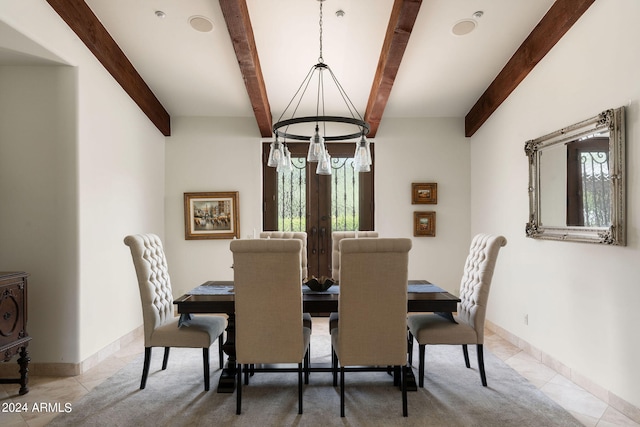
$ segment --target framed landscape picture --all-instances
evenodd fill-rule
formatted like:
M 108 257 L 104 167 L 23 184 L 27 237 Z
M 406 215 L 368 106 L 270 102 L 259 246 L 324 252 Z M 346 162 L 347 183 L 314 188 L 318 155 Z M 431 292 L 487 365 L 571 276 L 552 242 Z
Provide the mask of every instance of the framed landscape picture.
M 193 192 L 184 194 L 185 234 L 185 240 L 198 239 L 227 239 L 240 238 L 238 196 L 238 192 Z
M 436 212 L 432 211 L 427 211 L 425 212 L 414 212 L 414 236 L 428 236 L 433 237 L 435 236 L 436 218 Z
M 412 204 L 437 204 L 437 183 L 412 183 Z

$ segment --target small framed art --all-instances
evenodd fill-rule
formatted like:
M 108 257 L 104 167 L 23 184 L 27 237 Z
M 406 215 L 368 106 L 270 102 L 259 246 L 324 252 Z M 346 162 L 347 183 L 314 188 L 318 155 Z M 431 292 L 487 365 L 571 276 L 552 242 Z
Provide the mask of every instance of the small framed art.
M 436 212 L 432 211 L 428 211 L 424 212 L 414 212 L 414 236 L 420 237 L 421 236 L 426 236 L 435 237 L 436 223 Z
M 437 183 L 412 183 L 412 204 L 437 204 Z
M 197 239 L 227 239 L 240 238 L 238 192 L 195 192 L 191 193 L 184 193 L 185 237 L 186 240 Z

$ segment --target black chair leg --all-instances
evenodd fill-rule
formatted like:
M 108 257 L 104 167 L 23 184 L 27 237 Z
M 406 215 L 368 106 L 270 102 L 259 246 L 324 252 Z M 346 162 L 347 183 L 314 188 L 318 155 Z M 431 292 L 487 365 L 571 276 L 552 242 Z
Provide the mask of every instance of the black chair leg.
M 401 374 L 401 370 L 400 366 L 393 366 L 393 382 L 394 386 L 401 386 L 401 377 L 400 379 Z
M 305 384 L 309 384 L 309 378 L 310 372 L 309 368 L 310 364 L 310 355 L 309 350 L 308 348 L 305 354 L 304 362 L 304 366 L 305 380 L 304 379 Z
M 162 366 L 162 370 L 166 370 L 168 362 L 170 347 L 165 347 L 164 352 L 164 354 Z
M 332 360 L 332 365 L 333 385 L 334 387 L 337 386 L 337 377 L 338 361 L 336 353 L 334 351 L 333 346 L 331 350 Z
M 465 360 L 465 364 L 467 368 L 470 368 L 470 362 L 468 352 L 468 346 L 465 344 L 462 345 L 464 358 Z
M 424 387 L 425 364 L 425 345 L 419 345 L 419 387 Z
M 344 373 L 345 375 L 344 367 L 340 367 L 340 409 L 341 417 L 345 417 L 345 400 L 344 381 Z
M 223 343 L 223 334 L 221 334 L 218 338 L 218 344 L 219 364 L 219 368 L 222 369 L 224 368 L 224 362 Z
M 141 382 L 140 389 L 144 389 L 146 387 L 146 383 L 148 375 L 150 364 L 151 355 L 152 347 L 145 347 L 145 356 L 144 360 L 142 377 Z
M 303 392 L 302 394 L 303 386 L 303 365 L 302 363 L 298 363 L 298 404 L 299 408 L 298 410 L 298 414 L 302 414 L 303 412 Z
M 203 356 L 204 378 L 204 387 L 205 391 L 209 391 L 210 387 L 210 374 L 209 353 L 209 348 L 207 347 L 208 348 L 203 348 Z
M 236 371 L 237 369 L 236 390 L 236 414 L 239 415 L 241 414 L 241 403 L 242 381 L 242 366 L 241 364 L 237 364 Z
M 413 342 L 414 338 L 411 332 L 408 332 L 408 361 L 410 366 L 412 365 L 413 361 Z
M 407 417 L 408 415 L 407 391 L 407 376 L 408 368 L 406 365 L 401 367 L 401 381 L 402 397 L 402 401 L 403 417 Z
M 483 349 L 483 345 L 481 344 L 477 344 L 477 356 L 480 374 L 481 376 L 482 385 L 485 387 L 487 386 L 487 382 L 485 372 L 484 366 Z
M 244 384 L 247 385 L 249 384 L 249 376 L 251 372 L 251 367 L 249 367 L 254 365 L 245 365 L 244 374 Z

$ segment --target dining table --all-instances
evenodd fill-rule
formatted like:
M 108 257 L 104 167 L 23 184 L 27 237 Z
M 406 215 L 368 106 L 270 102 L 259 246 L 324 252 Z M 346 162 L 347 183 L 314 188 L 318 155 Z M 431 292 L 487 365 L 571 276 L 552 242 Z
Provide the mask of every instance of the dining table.
M 188 322 L 192 315 L 208 313 L 226 314 L 228 318 L 226 332 L 226 338 L 223 344 L 223 350 L 228 357 L 219 379 L 217 390 L 220 393 L 232 393 L 235 388 L 236 363 L 235 354 L 235 319 L 234 286 L 233 281 L 214 281 L 205 282 L 174 300 L 180 319 L 180 324 Z M 436 312 L 449 317 L 453 320 L 452 313 L 457 311 L 458 297 L 435 285 L 426 280 L 409 280 L 407 298 L 407 312 Z M 302 285 L 303 311 L 317 315 L 327 315 L 332 312 L 338 312 L 339 292 L 339 284 L 335 284 L 325 291 L 313 291 L 307 285 Z M 311 364 L 310 372 L 332 372 L 330 365 L 322 364 Z M 408 385 L 408 390 L 416 390 L 415 379 L 412 370 L 409 370 Z

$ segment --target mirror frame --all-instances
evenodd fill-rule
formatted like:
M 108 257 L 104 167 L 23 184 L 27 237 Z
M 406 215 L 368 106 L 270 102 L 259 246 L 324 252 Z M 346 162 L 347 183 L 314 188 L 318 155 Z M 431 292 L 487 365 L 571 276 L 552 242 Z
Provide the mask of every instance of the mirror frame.
M 529 159 L 529 221 L 526 225 L 526 236 L 531 238 L 595 243 L 626 246 L 626 222 L 625 147 L 625 129 L 624 106 L 616 109 L 609 109 L 596 116 L 525 143 L 525 152 Z M 554 145 L 563 144 L 605 129 L 609 129 L 609 162 L 611 193 L 611 225 L 607 227 L 559 226 L 546 226 L 541 223 L 540 212 L 540 157 L 543 150 Z

